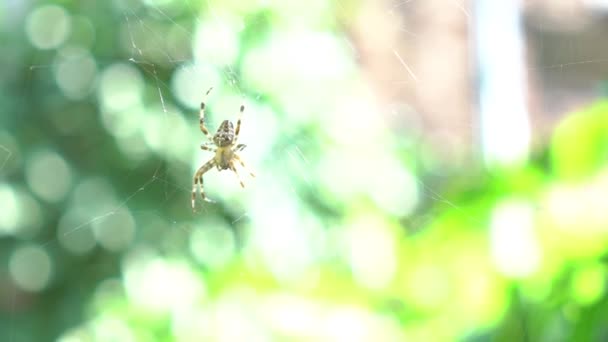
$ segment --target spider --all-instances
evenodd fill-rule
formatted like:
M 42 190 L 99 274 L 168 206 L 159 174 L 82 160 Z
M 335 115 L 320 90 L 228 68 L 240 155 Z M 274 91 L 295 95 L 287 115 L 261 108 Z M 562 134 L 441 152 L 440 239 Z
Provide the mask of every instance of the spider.
M 227 170 L 232 170 L 236 175 L 242 188 L 244 184 L 234 165 L 235 161 L 239 162 L 242 167 L 247 170 L 252 177 L 256 177 L 253 173 L 247 169 L 244 162 L 237 153 L 247 146 L 243 144 L 237 144 L 241 125 L 241 118 L 245 108 L 243 104 L 241 106 L 235 130 L 233 123 L 229 120 L 224 120 L 216 132 L 212 137 L 204 123 L 205 103 L 206 102 L 202 101 L 200 107 L 199 121 L 200 129 L 210 141 L 201 142 L 200 149 L 215 152 L 214 157 L 199 168 L 194 175 L 191 202 L 193 211 L 195 211 L 195 200 L 197 183 L 203 201 L 212 202 L 206 198 L 203 185 L 203 174 L 216 166 L 218 171 Z M 206 98 L 213 88 L 211 88 L 204 94 Z

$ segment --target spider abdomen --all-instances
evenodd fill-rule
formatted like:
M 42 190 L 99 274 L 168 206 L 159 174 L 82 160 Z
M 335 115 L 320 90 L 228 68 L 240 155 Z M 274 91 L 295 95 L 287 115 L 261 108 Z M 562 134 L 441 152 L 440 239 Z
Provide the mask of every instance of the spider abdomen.
M 224 120 L 213 137 L 214 143 L 219 147 L 223 147 L 231 145 L 234 140 L 235 134 L 234 127 L 231 121 L 227 120 Z
M 230 163 L 233 158 L 234 153 L 230 146 L 226 146 L 228 147 L 221 147 L 217 149 L 215 156 L 215 162 L 219 170 L 223 170 L 230 169 Z

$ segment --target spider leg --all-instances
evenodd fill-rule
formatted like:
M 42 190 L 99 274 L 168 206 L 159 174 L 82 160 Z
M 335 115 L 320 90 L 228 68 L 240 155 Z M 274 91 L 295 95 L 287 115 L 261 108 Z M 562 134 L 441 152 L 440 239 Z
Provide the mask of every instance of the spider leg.
M 245 186 L 236 168 L 232 162 L 230 164 L 230 168 L 235 174 L 237 178 L 238 179 L 241 186 L 242 187 L 244 188 Z
M 206 136 L 208 139 L 212 140 L 212 137 L 209 132 L 204 123 L 205 107 L 205 100 L 207 96 L 211 91 L 214 88 L 212 87 L 205 93 L 204 98 L 200 105 L 199 119 L 199 123 L 200 129 Z
M 204 200 L 210 202 L 210 200 L 207 200 L 204 193 L 203 180 L 203 174 L 212 168 L 216 164 L 213 158 L 200 167 L 196 172 L 194 176 L 193 182 L 192 195 L 191 200 L 192 210 L 195 211 L 195 200 L 197 185 L 203 199 Z
M 216 152 L 217 149 L 209 142 L 205 142 L 200 145 L 200 148 L 203 150 L 211 151 L 212 152 Z
M 241 157 L 238 154 L 234 153 L 233 156 L 233 158 L 237 160 L 244 169 L 248 172 L 249 172 L 250 176 L 255 178 L 255 174 L 249 170 L 249 169 L 245 164 Z
M 240 131 L 242 116 L 245 109 L 245 107 L 242 103 L 241 105 L 239 114 L 235 131 L 235 135 L 233 143 L 237 143 L 236 142 L 238 139 Z
M 239 144 L 234 148 L 234 152 L 238 152 L 243 150 L 246 146 L 245 144 Z

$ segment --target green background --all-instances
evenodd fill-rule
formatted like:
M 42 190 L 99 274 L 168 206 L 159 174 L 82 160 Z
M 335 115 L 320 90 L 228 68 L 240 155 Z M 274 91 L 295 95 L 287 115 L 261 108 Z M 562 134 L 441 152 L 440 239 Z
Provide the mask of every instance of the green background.
M 608 339 L 608 300 L 606 289 L 608 238 L 608 102 L 602 100 L 567 115 L 525 164 L 488 168 L 470 162 L 465 169 L 441 164 L 442 156 L 420 141 L 413 129 L 393 127 L 365 99 L 371 97 L 338 18 L 356 14 L 358 3 L 315 1 L 152 1 L 8 2 L 0 8 L 0 109 L 0 341 L 489 341 L 598 341 Z M 223 119 L 235 120 L 241 103 L 246 105 L 240 142 L 248 145 L 242 154 L 257 177 L 240 172 L 247 186 L 241 190 L 233 173 L 211 170 L 204 178 L 211 204 L 197 200 L 197 212 L 190 210 L 191 176 L 212 155 L 197 148 L 205 138 L 198 128 L 198 106 L 207 88 L 215 87 L 207 99 L 209 127 L 214 130 Z

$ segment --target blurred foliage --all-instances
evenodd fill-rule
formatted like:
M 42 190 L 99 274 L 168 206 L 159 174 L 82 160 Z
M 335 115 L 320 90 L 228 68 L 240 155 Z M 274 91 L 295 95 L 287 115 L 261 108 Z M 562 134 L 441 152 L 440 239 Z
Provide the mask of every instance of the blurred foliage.
M 472 164 L 462 171 L 441 165 L 440 158 L 414 138 L 417 132 L 394 131 L 375 107 L 336 17 L 346 20 L 358 10 L 355 2 L 223 1 L 166 1 L 6 2 L 0 6 L 0 40 L 3 44 L 0 104 L 0 341 L 270 341 L 388 341 L 481 340 L 583 341 L 608 339 L 608 296 L 606 292 L 606 255 L 608 244 L 608 103 L 604 101 L 565 117 L 548 144 L 526 165 L 486 171 Z M 243 191 L 232 174 L 213 171 L 204 176 L 209 195 L 217 204 L 197 202 L 198 212 L 190 213 L 191 174 L 212 155 L 197 150 L 203 136 L 198 129 L 197 111 L 203 92 L 210 87 L 208 122 L 212 129 L 225 118 L 234 120 L 240 101 L 246 102 L 241 142 L 257 176 Z

